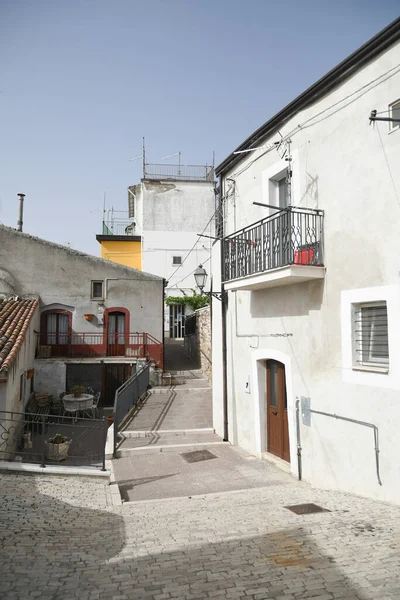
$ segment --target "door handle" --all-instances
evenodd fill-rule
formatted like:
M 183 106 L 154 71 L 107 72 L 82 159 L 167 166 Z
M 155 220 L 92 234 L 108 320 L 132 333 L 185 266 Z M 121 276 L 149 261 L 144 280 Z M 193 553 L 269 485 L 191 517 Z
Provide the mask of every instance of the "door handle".
M 272 411 L 272 414 L 276 416 L 278 415 L 278 412 L 276 412 Z

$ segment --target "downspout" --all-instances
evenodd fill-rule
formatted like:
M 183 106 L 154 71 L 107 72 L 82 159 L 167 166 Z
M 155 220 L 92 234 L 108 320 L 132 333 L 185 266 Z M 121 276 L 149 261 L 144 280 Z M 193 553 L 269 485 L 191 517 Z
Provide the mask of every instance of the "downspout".
M 229 440 L 228 425 L 228 406 L 227 383 L 227 338 L 226 329 L 227 307 L 227 293 L 224 289 L 223 283 L 224 279 L 224 244 L 223 239 L 224 231 L 221 232 L 220 249 L 220 266 L 221 292 L 221 321 L 222 343 L 222 385 L 223 407 L 223 430 L 224 432 L 223 441 L 228 442 Z M 220 176 L 220 204 L 221 206 L 223 194 L 222 181 L 222 176 Z M 222 227 L 225 225 L 222 221 Z
M 165 278 L 163 278 L 162 295 L 161 300 L 162 322 L 162 350 L 163 354 L 162 361 L 162 367 L 163 365 L 162 371 L 164 371 L 164 358 L 165 336 L 165 329 L 164 325 L 165 317 L 165 289 L 167 285 L 167 282 Z
M 297 450 L 298 472 L 298 480 L 302 480 L 302 452 L 300 432 L 300 402 L 298 397 L 296 397 L 296 426 L 297 446 Z

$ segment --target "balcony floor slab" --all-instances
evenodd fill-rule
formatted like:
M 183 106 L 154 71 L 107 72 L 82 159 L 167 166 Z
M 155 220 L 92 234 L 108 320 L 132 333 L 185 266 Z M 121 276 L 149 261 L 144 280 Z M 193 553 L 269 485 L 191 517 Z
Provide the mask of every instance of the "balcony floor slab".
M 243 290 L 247 290 L 254 291 L 281 286 L 295 284 L 317 279 L 323 279 L 325 275 L 325 267 L 317 266 L 293 265 L 286 266 L 241 278 L 225 282 L 224 287 L 226 291 Z

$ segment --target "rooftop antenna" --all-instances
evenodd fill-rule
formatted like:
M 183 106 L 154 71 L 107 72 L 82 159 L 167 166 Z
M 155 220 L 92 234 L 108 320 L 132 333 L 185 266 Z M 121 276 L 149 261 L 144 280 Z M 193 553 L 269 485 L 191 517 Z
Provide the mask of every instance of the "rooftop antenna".
M 166 160 L 166 159 L 171 157 L 178 156 L 178 176 L 182 175 L 181 174 L 181 151 L 174 153 L 161 158 L 161 160 Z

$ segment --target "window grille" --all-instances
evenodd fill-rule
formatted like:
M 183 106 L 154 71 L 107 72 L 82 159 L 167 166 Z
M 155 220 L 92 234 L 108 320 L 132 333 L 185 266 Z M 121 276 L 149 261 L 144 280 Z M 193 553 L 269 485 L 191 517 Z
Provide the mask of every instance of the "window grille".
M 364 366 L 387 367 L 389 366 L 388 323 L 387 309 L 386 302 L 381 303 L 357 305 L 354 311 L 354 326 L 355 358 L 356 366 Z

